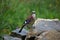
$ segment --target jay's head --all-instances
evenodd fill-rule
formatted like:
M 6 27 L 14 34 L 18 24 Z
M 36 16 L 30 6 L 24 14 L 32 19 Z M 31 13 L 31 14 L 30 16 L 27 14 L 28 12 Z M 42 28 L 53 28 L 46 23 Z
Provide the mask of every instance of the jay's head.
M 36 14 L 35 11 L 32 11 L 32 14 L 31 14 L 33 18 L 36 18 Z

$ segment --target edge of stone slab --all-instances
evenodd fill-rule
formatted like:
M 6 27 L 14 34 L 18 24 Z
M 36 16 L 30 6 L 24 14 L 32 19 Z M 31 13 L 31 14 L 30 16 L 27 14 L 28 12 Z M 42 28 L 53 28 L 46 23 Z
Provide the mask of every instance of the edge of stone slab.
M 37 20 L 49 21 L 59 21 L 59 19 L 47 19 L 41 18 L 37 18 Z

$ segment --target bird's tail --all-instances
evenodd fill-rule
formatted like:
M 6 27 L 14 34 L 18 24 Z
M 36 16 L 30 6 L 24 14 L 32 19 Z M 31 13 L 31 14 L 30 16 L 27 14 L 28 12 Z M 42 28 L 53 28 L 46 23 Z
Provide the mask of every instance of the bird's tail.
M 26 24 L 24 24 L 19 31 L 19 33 L 20 33 Z

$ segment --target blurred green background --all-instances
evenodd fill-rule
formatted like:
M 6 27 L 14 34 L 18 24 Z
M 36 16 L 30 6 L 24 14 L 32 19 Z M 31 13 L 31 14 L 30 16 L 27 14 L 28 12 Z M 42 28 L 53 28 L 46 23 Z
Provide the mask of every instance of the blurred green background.
M 56 18 L 60 19 L 60 0 L 0 0 L 0 35 L 4 34 L 8 34 L 13 30 L 17 28 L 15 27 L 21 27 L 23 22 L 26 18 L 31 12 L 31 11 L 35 10 L 36 12 L 37 18 L 48 18 L 52 19 Z

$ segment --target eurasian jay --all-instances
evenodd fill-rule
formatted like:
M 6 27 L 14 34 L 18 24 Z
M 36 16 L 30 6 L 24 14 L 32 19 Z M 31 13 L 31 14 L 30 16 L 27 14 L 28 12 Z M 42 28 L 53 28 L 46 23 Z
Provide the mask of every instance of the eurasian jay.
M 32 13 L 24 22 L 21 29 L 18 31 L 21 32 L 24 27 L 25 26 L 27 25 L 31 28 L 29 29 L 33 28 L 32 25 L 34 24 L 36 17 L 35 11 L 32 11 Z

